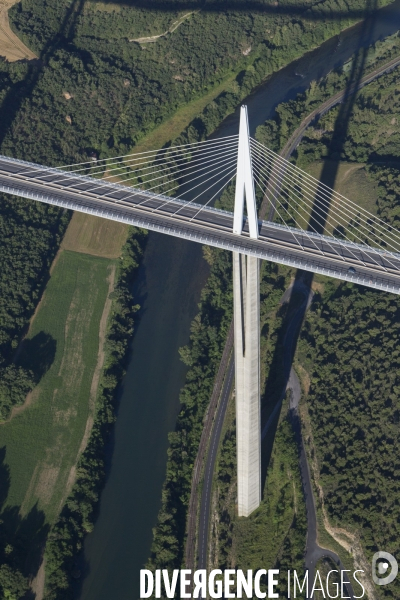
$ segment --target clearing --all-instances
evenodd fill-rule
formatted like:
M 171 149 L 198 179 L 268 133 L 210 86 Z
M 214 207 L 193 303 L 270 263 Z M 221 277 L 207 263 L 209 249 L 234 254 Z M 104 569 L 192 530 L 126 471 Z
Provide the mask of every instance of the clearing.
M 359 206 L 367 210 L 372 214 L 376 214 L 377 187 L 375 183 L 369 180 L 365 169 L 365 165 L 361 163 L 353 163 L 341 161 L 339 163 L 327 160 L 315 162 L 307 166 L 305 170 L 316 179 L 321 180 L 323 168 L 329 178 L 337 170 L 334 187 L 335 191 L 344 196 Z
M 335 191 L 345 196 L 357 205 L 362 207 L 372 213 L 376 215 L 376 209 L 377 187 L 373 182 L 368 179 L 364 164 L 340 161 L 338 167 L 336 162 L 327 160 L 315 162 L 306 167 L 306 171 L 319 181 L 324 167 L 330 171 L 337 168 L 337 172 L 334 187 Z
M 27 336 L 21 345 L 18 357 L 19 362 L 42 373 L 40 382 L 28 396 L 24 404 L 13 409 L 11 419 L 0 426 L 0 457 L 4 460 L 0 467 L 6 475 L 0 485 L 3 515 L 10 521 L 9 514 L 14 516 L 16 530 L 24 527 L 32 545 L 32 559 L 35 565 L 45 542 L 47 528 L 55 522 L 76 478 L 77 463 L 88 442 L 95 416 L 97 395 L 105 358 L 105 347 L 108 319 L 112 305 L 110 295 L 114 288 L 118 258 L 127 237 L 128 226 L 81 213 L 74 213 L 59 251 L 52 265 L 50 280 L 33 316 Z M 45 567 L 43 561 L 31 586 L 38 600 L 42 600 L 44 591 Z
M 12 62 L 25 59 L 30 60 L 38 57 L 27 47 L 23 43 L 12 31 L 9 24 L 8 13 L 9 8 L 19 0 L 0 0 L 0 56 L 5 57 L 8 61 Z

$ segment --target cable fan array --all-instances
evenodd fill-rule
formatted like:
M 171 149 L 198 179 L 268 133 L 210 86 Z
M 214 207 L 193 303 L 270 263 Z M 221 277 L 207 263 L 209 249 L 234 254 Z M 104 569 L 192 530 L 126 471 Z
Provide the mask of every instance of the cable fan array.
M 190 204 L 201 205 L 192 216 L 191 221 L 218 197 L 222 191 L 236 176 L 238 153 L 238 134 L 218 139 L 172 146 L 163 149 L 65 165 L 56 169 L 36 168 L 35 179 L 52 185 L 58 183 L 72 190 L 91 192 L 114 202 L 129 203 L 131 197 L 136 207 L 142 205 L 152 212 L 160 211 L 167 205 L 169 215 L 177 214 Z M 251 137 L 250 147 L 254 180 L 259 191 L 269 204 L 268 220 L 274 220 L 288 228 L 296 244 L 304 250 L 301 239 L 307 237 L 311 245 L 319 255 L 325 252 L 313 234 L 324 234 L 324 243 L 344 262 L 349 254 L 358 262 L 363 260 L 360 254 L 360 246 L 379 267 L 387 270 L 382 261 L 383 251 L 386 265 L 399 270 L 400 233 L 393 227 L 311 176 Z M 123 197 L 115 200 L 112 183 L 129 184 Z M 138 198 L 137 189 L 151 193 Z M 148 205 L 155 197 L 159 200 L 156 204 Z M 35 170 L 30 169 L 27 173 L 31 176 Z M 177 205 L 172 203 L 177 200 L 182 201 Z M 339 251 L 345 247 L 346 252 Z
M 201 203 L 204 207 L 211 204 L 229 182 L 235 177 L 237 160 L 238 136 L 234 135 L 219 139 L 174 146 L 160 150 L 129 154 L 127 155 L 66 165 L 56 168 L 63 171 L 59 179 L 51 172 L 40 171 L 35 178 L 54 183 L 68 183 L 68 190 L 82 185 L 82 179 L 76 176 L 82 175 L 93 179 L 93 187 L 84 189 L 88 192 L 100 193 L 105 183 L 117 183 L 128 184 L 136 190 L 131 196 L 137 195 L 137 190 L 152 192 L 152 196 L 172 197 L 156 209 L 158 210 L 168 203 L 178 199 L 190 203 Z M 129 201 L 129 188 L 127 188 L 128 193 L 122 201 Z M 70 179 L 65 177 L 65 171 L 72 175 Z M 145 198 L 142 202 L 136 205 L 145 204 L 149 200 Z M 179 212 L 184 207 L 180 207 L 173 214 Z
M 400 246 L 400 232 L 392 226 L 311 176 L 251 137 L 250 143 L 252 158 L 253 175 L 257 186 L 268 200 L 270 208 L 269 219 L 275 219 L 282 224 L 299 229 L 303 232 L 321 234 L 332 237 L 341 243 L 349 242 L 369 247 L 369 255 L 376 249 L 385 252 L 386 259 L 390 262 L 390 255 L 399 260 Z M 346 244 L 347 251 L 352 246 Z M 312 242 L 312 236 L 308 237 Z

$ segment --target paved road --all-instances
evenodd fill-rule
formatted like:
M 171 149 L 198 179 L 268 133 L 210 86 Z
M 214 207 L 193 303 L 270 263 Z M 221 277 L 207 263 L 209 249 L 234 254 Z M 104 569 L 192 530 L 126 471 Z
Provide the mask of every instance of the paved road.
M 211 503 L 212 485 L 216 458 L 226 411 L 234 380 L 234 358 L 232 353 L 228 366 L 227 373 L 222 390 L 221 399 L 217 411 L 215 423 L 212 432 L 205 468 L 200 508 L 199 528 L 198 541 L 199 539 L 198 560 L 198 569 L 203 569 L 207 568 L 208 543 L 209 519 Z
M 320 105 L 305 117 L 299 126 L 288 140 L 280 153 L 280 157 L 289 158 L 300 143 L 305 132 L 311 123 L 322 116 L 332 108 L 343 101 L 347 94 L 351 94 L 355 89 L 359 90 L 382 75 L 391 71 L 400 65 L 400 57 L 396 57 L 373 71 L 362 78 L 358 84 L 349 90 L 344 90 L 337 93 Z M 275 210 L 274 203 L 271 203 L 270 198 L 276 197 L 277 193 L 276 191 L 285 174 L 286 170 L 285 165 L 278 159 L 275 164 L 273 171 L 273 176 L 276 183 L 268 185 L 265 194 L 262 205 L 260 209 L 260 217 L 264 218 L 268 211 L 268 221 L 273 220 Z
M 197 568 L 202 569 L 207 568 L 209 521 L 211 502 L 212 484 L 216 458 L 226 411 L 234 379 L 234 359 L 232 354 L 227 369 L 227 375 L 225 379 L 221 395 L 221 401 L 218 406 L 214 427 L 211 433 L 209 450 L 207 456 L 200 507 L 199 520 L 198 547 L 198 563 Z M 288 327 L 284 343 L 287 350 L 291 349 L 294 337 L 301 323 L 302 315 L 299 317 L 300 311 L 297 311 L 293 317 Z M 264 424 L 262 428 L 262 438 L 264 439 L 270 427 L 275 420 L 281 406 L 281 402 L 278 402 L 268 419 Z M 288 302 L 294 286 L 290 286 L 282 296 L 281 303 Z
M 266 221 L 259 221 L 259 239 L 255 240 L 248 237 L 247 224 L 243 236 L 233 234 L 233 213 L 177 200 L 152 193 L 139 191 L 125 186 L 88 178 L 0 156 L 0 191 L 92 214 L 205 244 L 279 263 L 315 273 L 326 275 L 361 284 L 373 288 L 400 294 L 400 254 L 394 257 L 382 251 L 321 235 L 309 233 Z
M 290 375 L 290 379 L 288 385 L 292 392 L 290 406 L 291 418 L 296 435 L 299 447 L 301 476 L 306 505 L 308 530 L 307 531 L 307 536 L 305 558 L 305 568 L 309 574 L 309 581 L 313 581 L 315 574 L 315 568 L 317 564 L 321 559 L 326 557 L 331 559 L 337 567 L 338 571 L 346 569 L 337 553 L 319 546 L 317 540 L 317 517 L 308 463 L 301 431 L 301 426 L 298 411 L 298 405 L 301 395 L 301 385 L 295 372 L 292 368 Z M 354 599 L 354 593 L 351 584 L 347 584 L 346 587 L 349 598 Z
M 347 95 L 354 93 L 354 91 L 359 90 L 382 75 L 391 71 L 400 65 L 400 57 L 398 56 L 382 65 L 378 68 L 363 77 L 357 85 L 350 89 L 338 92 L 319 106 L 304 119 L 299 127 L 289 139 L 282 150 L 282 156 L 290 156 L 300 142 L 306 129 L 314 120 L 319 118 L 332 108 L 343 101 Z

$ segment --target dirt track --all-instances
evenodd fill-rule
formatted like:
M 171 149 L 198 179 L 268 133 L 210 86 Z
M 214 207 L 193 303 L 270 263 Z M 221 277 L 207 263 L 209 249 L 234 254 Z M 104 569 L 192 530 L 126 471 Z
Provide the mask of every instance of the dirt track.
M 9 24 L 8 13 L 9 8 L 19 0 L 0 0 L 0 57 L 5 57 L 8 61 L 12 62 L 24 59 L 30 60 L 38 57 L 22 43 L 16 35 L 12 32 Z

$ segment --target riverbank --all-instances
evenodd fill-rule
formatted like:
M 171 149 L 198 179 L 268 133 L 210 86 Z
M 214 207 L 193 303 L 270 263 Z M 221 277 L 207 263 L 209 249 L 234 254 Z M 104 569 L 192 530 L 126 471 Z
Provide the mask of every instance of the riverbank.
M 177 304 L 175 305 L 175 309 L 171 310 L 171 314 L 172 318 L 175 318 L 175 322 L 179 319 L 181 315 L 180 310 L 176 310 L 176 306 L 180 307 L 179 302 L 183 303 L 182 294 L 177 293 Z M 162 303 L 160 300 L 161 295 L 160 294 L 157 298 L 158 302 L 158 306 L 155 310 L 157 311 L 154 313 L 152 318 L 159 313 L 164 310 L 164 306 L 163 308 Z M 159 373 L 160 365 L 165 361 L 161 360 L 160 360 L 158 365 L 155 365 L 155 369 L 152 371 L 153 375 L 153 379 L 154 377 L 154 372 Z M 155 249 L 156 245 L 156 242 L 154 242 L 154 247 L 153 245 L 155 260 L 157 263 L 160 258 L 160 255 L 156 253 Z M 163 252 L 169 252 L 170 248 L 169 249 L 168 244 L 166 244 L 162 246 L 163 250 Z M 144 480 L 144 486 L 141 487 L 141 493 L 145 488 L 147 492 L 147 485 L 145 477 Z M 191 265 L 189 259 L 186 264 L 186 267 L 194 269 L 193 268 L 193 262 Z M 208 126 L 212 127 L 211 126 L 212 122 L 210 115 L 208 115 L 208 121 L 207 119 Z M 182 251 L 183 247 L 186 251 L 186 248 L 189 248 L 189 245 L 184 247 L 182 246 L 177 246 L 178 249 L 179 247 L 179 251 Z M 179 280 L 179 276 L 176 281 L 170 281 L 170 284 L 173 285 L 177 284 Z M 168 378 L 172 377 L 170 373 L 167 373 L 163 375 L 167 378 Z M 148 398 L 144 395 L 139 397 L 143 405 L 143 398 Z M 157 393 L 160 394 L 162 393 L 162 389 L 160 393 L 160 388 L 158 388 Z M 192 304 L 196 305 L 196 299 L 193 300 Z M 127 465 L 126 471 L 130 472 L 129 470 L 129 466 Z M 160 278 L 161 282 L 166 280 L 161 277 Z M 150 348 L 154 351 L 154 341 L 153 344 L 153 348 Z M 133 493 L 135 493 L 135 489 L 132 489 Z M 129 432 L 129 427 L 128 429 L 128 433 L 132 434 L 133 433 Z M 144 440 L 144 444 L 146 445 L 146 440 Z M 197 264 L 201 263 L 200 259 Z M 148 272 L 145 276 L 149 276 Z M 169 331 L 167 335 L 171 335 Z M 171 267 L 171 264 L 169 264 L 168 267 Z M 178 324 L 174 323 L 175 327 L 176 326 Z M 164 468 L 161 465 L 160 469 Z M 138 352 L 140 352 L 140 350 L 138 347 Z M 177 320 L 177 315 L 179 315 L 179 316 Z M 143 363 L 142 368 L 144 364 L 145 363 Z M 136 493 L 137 495 L 137 491 L 136 489 Z M 149 263 L 146 264 L 149 265 Z M 148 318 L 151 319 L 151 317 Z M 137 415 L 134 416 L 137 417 Z M 248 80 L 247 83 L 248 85 Z M 158 244 L 158 239 L 157 242 Z M 175 411 L 170 411 L 173 412 Z M 140 453 L 140 448 L 139 451 Z M 147 475 L 148 477 L 148 472 Z
M 307 128 L 319 114 L 323 114 L 344 96 L 344 91 L 336 92 L 337 88 L 344 85 L 344 77 L 337 76 L 333 73 L 329 78 L 329 84 L 316 87 L 314 83 L 304 97 L 298 96 L 296 104 L 290 103 L 278 107 L 278 113 L 275 117 L 275 123 L 271 121 L 257 130 L 257 134 L 268 146 L 276 148 L 286 159 L 292 154 Z M 377 189 L 367 177 L 364 165 L 341 163 L 335 166 L 336 171 L 335 186 L 338 192 L 346 193 L 362 206 L 374 212 Z M 186 568 L 194 568 L 197 545 L 195 535 L 197 521 L 201 522 L 199 533 L 200 539 L 198 553 L 201 567 L 205 566 L 208 552 L 209 506 L 210 500 L 206 503 L 207 509 L 203 508 L 205 502 L 204 495 L 209 495 L 208 488 L 202 492 L 202 512 L 198 515 L 199 506 L 197 502 L 191 505 L 188 521 L 188 532 L 191 548 L 187 548 L 187 556 L 191 558 Z M 400 59 L 391 57 L 399 51 L 399 41 L 397 36 L 393 36 L 377 43 L 373 50 L 369 52 L 366 58 L 368 75 L 364 75 L 358 89 L 396 67 Z M 323 168 L 329 170 L 329 161 L 308 165 L 307 170 L 319 180 Z M 218 446 L 220 434 L 212 431 L 210 445 L 214 447 Z M 260 211 L 260 217 L 264 217 L 269 207 L 268 199 L 264 199 Z M 199 482 L 194 480 L 191 493 L 192 499 L 196 497 Z M 214 418 L 217 402 L 214 402 L 206 419 Z M 196 457 L 197 469 L 200 470 L 204 460 L 204 452 L 202 449 L 202 458 Z M 232 339 L 225 344 L 224 354 L 228 355 L 231 350 Z M 331 545 L 335 546 L 333 539 L 328 536 Z M 348 62 L 347 70 L 351 67 Z M 285 141 L 289 134 L 289 141 Z
M 312 382 L 305 390 L 305 416 L 311 426 L 312 436 L 307 446 L 312 458 L 317 502 L 321 521 L 340 545 L 351 549 L 357 567 L 365 569 L 377 549 L 384 546 L 395 552 L 393 540 L 397 539 L 398 508 L 396 502 L 399 490 L 396 474 L 397 464 L 398 428 L 392 419 L 399 407 L 397 353 L 391 347 L 398 334 L 399 303 L 396 296 L 373 292 L 360 286 L 334 285 L 326 286 L 315 312 L 309 316 L 299 344 L 298 361 L 303 370 L 304 378 Z M 399 198 L 398 131 L 390 126 L 400 119 L 398 69 L 367 85 L 354 100 L 354 108 L 346 130 L 346 143 L 339 147 L 341 160 L 367 163 L 367 176 L 372 185 L 376 186 L 375 211 L 379 218 L 397 227 L 397 210 Z M 339 153 L 334 130 L 328 127 L 323 139 L 316 141 L 314 125 L 298 149 L 298 158 L 306 165 L 314 158 L 317 147 L 323 149 L 323 155 L 337 162 Z M 394 582 L 385 591 L 385 597 L 395 598 L 399 597 L 399 584 Z M 370 582 L 368 597 L 382 598 L 381 589 Z M 319 128 L 325 129 L 329 115 L 320 119 Z M 348 493 L 352 503 L 343 502 L 343 493 Z M 359 486 L 360 477 L 368 483 L 365 489 Z M 338 155 L 332 157 L 333 144 Z M 387 513 L 391 516 L 388 529 Z
M 138 309 L 130 290 L 146 241 L 146 233 L 133 228 L 129 228 L 128 238 L 120 252 L 119 262 L 112 261 L 113 267 L 113 289 L 109 291 L 106 303 L 109 315 L 108 320 L 103 312 L 99 336 L 103 343 L 99 350 L 99 359 L 101 363 L 97 368 L 92 384 L 90 397 L 92 408 L 81 442 L 76 463 L 72 468 L 69 479 L 71 491 L 62 506 L 61 515 L 51 530 L 45 550 L 45 599 L 57 598 L 60 592 L 70 587 L 80 575 L 76 560 L 77 554 L 81 547 L 83 539 L 93 528 L 99 494 L 104 484 L 105 470 L 105 449 L 115 417 L 119 387 L 124 376 L 129 352 L 129 342 L 133 334 L 134 316 Z M 91 269 L 99 258 L 90 256 Z M 96 376 L 96 391 L 93 389 Z
M 227 125 L 229 120 L 229 127 L 221 128 L 220 131 L 224 130 L 225 133 L 228 129 L 230 131 L 233 127 L 233 119 L 228 119 L 227 123 L 225 124 Z M 273 106 L 272 101 L 270 105 L 264 102 L 262 109 L 266 114 L 270 109 L 272 103 L 272 107 Z M 354 41 L 354 32 L 349 32 L 349 36 L 353 35 L 353 43 L 355 40 L 355 46 L 357 42 L 357 38 L 356 37 Z M 329 64 L 328 59 L 325 59 L 325 64 L 326 68 L 329 68 Z M 308 72 L 307 74 L 307 78 L 312 79 L 312 74 Z M 340 52 L 341 56 L 343 56 L 344 50 L 342 46 L 341 48 Z M 297 89 L 301 89 L 301 85 L 302 85 L 298 79 L 298 85 Z M 334 60 L 331 56 L 332 64 L 334 64 Z M 256 102 L 254 101 L 252 106 L 256 105 Z M 332 54 L 332 47 L 330 50 L 330 54 Z M 261 104 L 261 100 L 259 100 L 258 104 Z M 349 53 L 346 58 L 347 58 L 347 61 L 349 57 Z M 335 45 L 338 44 L 336 40 Z M 251 97 L 250 99 L 250 103 L 252 101 Z M 253 122 L 253 129 L 254 127 L 254 120 Z M 293 92 L 291 91 L 291 93 L 295 93 Z M 232 127 L 231 129 L 231 125 L 232 123 Z

